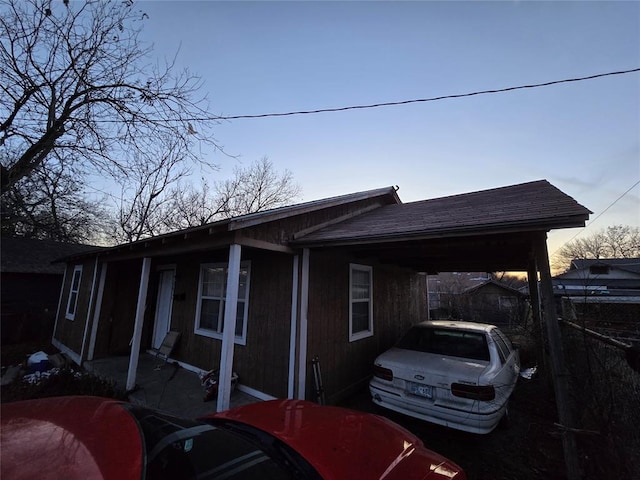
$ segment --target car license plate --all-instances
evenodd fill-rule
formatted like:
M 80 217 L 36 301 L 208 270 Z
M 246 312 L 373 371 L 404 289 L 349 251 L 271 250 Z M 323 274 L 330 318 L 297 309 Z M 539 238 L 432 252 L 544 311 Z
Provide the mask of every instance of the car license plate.
M 420 384 L 409 382 L 409 392 L 414 395 L 421 396 L 429 399 L 433 398 L 433 390 L 432 386 Z

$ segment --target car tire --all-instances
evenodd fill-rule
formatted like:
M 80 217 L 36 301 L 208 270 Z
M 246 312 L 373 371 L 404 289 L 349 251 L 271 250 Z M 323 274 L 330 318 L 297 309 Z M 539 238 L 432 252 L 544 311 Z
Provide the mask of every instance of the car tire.
M 509 428 L 510 418 L 509 404 L 507 403 L 504 414 L 501 418 L 497 426 L 498 429 L 503 430 Z

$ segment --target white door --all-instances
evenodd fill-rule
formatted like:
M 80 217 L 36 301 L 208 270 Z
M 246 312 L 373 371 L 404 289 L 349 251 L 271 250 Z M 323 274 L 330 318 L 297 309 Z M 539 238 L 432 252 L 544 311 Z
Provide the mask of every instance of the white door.
M 175 269 L 164 269 L 159 271 L 158 292 L 154 325 L 153 342 L 152 347 L 156 349 L 160 347 L 167 333 L 170 329 L 170 322 L 172 310 L 175 274 Z

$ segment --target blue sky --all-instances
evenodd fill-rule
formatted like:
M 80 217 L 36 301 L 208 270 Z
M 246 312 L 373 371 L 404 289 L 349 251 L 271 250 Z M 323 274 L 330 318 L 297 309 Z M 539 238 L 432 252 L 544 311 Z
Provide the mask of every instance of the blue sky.
M 171 58 L 178 51 L 178 64 L 201 76 L 214 113 L 223 116 L 291 111 L 408 100 L 545 82 L 640 67 L 640 2 L 277 2 L 143 1 L 139 7 L 149 15 L 143 35 L 160 58 Z M 236 160 L 215 152 L 204 152 L 208 160 L 221 166 L 210 180 L 227 178 L 234 168 L 268 155 L 277 170 L 289 169 L 302 187 L 304 201 L 398 184 L 400 198 L 405 202 L 438 197 L 542 179 L 546 179 L 600 216 L 580 236 L 616 223 L 640 226 L 640 184 L 610 206 L 640 179 L 640 72 L 625 75 L 499 94 L 336 113 L 225 121 L 215 128 L 216 141 Z M 550 234 L 551 252 L 580 231 L 574 229 Z

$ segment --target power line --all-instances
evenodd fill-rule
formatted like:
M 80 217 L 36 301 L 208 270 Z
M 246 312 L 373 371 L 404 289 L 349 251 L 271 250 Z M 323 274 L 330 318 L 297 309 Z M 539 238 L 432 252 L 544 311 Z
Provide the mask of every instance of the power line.
M 638 180 L 629 188 L 618 197 L 610 204 L 599 214 L 587 225 L 579 231 L 571 238 L 565 242 L 553 252 L 550 256 L 555 255 L 565 245 L 569 243 L 575 239 L 578 235 L 582 234 L 585 230 L 591 226 L 605 213 L 632 190 L 640 184 L 640 180 Z
M 243 115 L 225 116 L 203 119 L 192 119 L 195 120 L 226 120 L 262 118 L 324 113 L 373 108 L 430 102 L 442 100 L 500 93 L 518 90 L 537 88 L 559 84 L 589 80 L 610 76 L 627 74 L 640 71 L 640 67 L 635 69 L 623 70 L 573 78 L 552 81 L 541 83 L 516 86 L 497 89 L 485 90 L 459 94 L 455 94 L 426 98 L 399 101 L 341 107 L 273 113 L 258 114 L 252 115 Z

